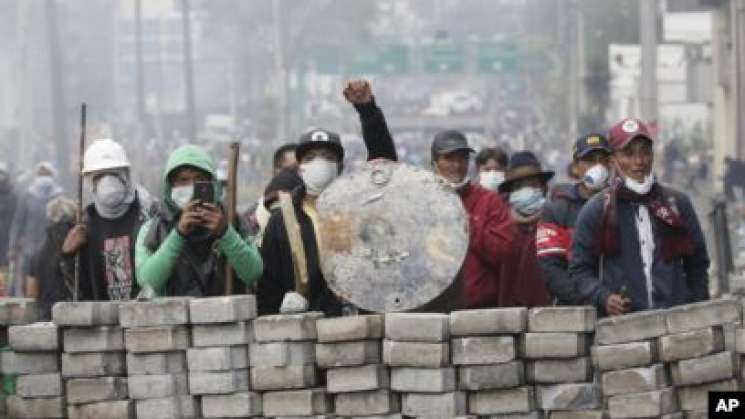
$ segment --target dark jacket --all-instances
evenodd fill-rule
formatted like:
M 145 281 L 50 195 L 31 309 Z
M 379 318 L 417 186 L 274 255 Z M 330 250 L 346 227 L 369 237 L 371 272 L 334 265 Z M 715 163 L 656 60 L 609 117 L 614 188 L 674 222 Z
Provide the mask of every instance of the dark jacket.
M 258 285 L 257 295 L 259 314 L 269 314 L 278 313 L 285 293 L 295 289 L 295 281 L 291 250 L 283 216 L 280 210 L 274 210 L 265 231 L 261 248 L 261 253 L 264 263 L 264 273 Z M 321 269 L 314 227 L 310 218 L 302 209 L 302 202 L 305 196 L 305 188 L 301 186 L 293 192 L 293 204 L 300 229 L 305 252 L 309 282 L 308 291 L 309 310 L 322 311 L 328 316 L 341 316 L 342 303 L 328 288 Z M 362 124 L 364 139 L 368 154 L 368 160 L 382 158 L 396 161 L 397 157 L 392 138 L 385 124 L 382 112 L 374 102 L 356 107 Z
M 0 189 L 0 219 L 5 220 L 0 227 L 0 266 L 8 266 L 8 261 L 7 256 L 9 248 L 10 232 L 11 227 L 10 222 L 13 218 L 18 200 L 16 193 L 10 184 L 7 184 Z
M 661 257 L 661 224 L 655 217 L 651 217 L 655 244 L 654 262 L 651 270 L 653 281 L 653 307 L 649 307 L 647 288 L 635 218 L 639 205 L 626 200 L 618 199 L 618 228 L 619 252 L 616 256 L 600 255 L 597 246 L 597 234 L 600 229 L 607 192 L 595 195 L 580 211 L 575 232 L 569 269 L 570 277 L 575 282 L 580 301 L 597 306 L 600 315 L 605 315 L 605 302 L 611 293 L 619 293 L 625 285 L 631 302 L 631 311 L 664 308 L 708 299 L 708 275 L 709 259 L 700 224 L 690 200 L 684 193 L 664 187 L 664 195 L 668 201 L 673 201 L 689 232 L 694 251 L 691 256 L 675 258 L 668 263 Z M 602 259 L 602 282 L 598 277 Z
M 578 215 L 586 200 L 579 192 L 579 184 L 560 184 L 553 188 L 551 198 L 544 207 L 541 219 L 538 225 L 537 236 L 536 240 L 538 261 L 548 288 L 557 305 L 573 305 L 580 304 L 575 288 L 568 271 L 573 236 Z
M 512 231 L 511 246 L 512 255 L 504 261 L 501 272 L 501 277 L 499 293 L 499 307 L 515 306 L 536 307 L 549 305 L 551 301 L 544 277 L 537 260 L 536 249 L 536 236 L 537 222 L 523 224 L 516 224 Z
M 47 235 L 41 247 L 32 258 L 29 274 L 37 279 L 39 291 L 38 297 L 40 321 L 51 321 L 51 308 L 57 302 L 71 300 L 74 281 L 74 264 L 65 263 L 66 257 L 62 256 L 61 248 L 68 233 L 74 225 L 74 220 L 62 220 L 50 225 L 47 229 Z

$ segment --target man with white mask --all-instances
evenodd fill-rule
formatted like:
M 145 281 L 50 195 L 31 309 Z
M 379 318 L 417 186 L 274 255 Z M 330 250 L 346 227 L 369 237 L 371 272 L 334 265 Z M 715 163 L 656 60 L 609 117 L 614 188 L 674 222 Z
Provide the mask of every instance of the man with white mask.
M 654 138 L 645 124 L 637 119 L 625 119 L 614 125 L 609 132 L 609 141 L 612 151 L 610 163 L 614 171 L 609 187 L 603 192 L 592 197 L 580 212 L 575 232 L 569 271 L 581 302 L 596 306 L 600 315 L 617 315 L 642 310 L 663 308 L 708 299 L 708 276 L 709 258 L 700 225 L 691 201 L 685 194 L 660 184 L 653 174 L 654 150 Z
M 602 134 L 589 134 L 579 138 L 574 144 L 572 168 L 573 174 L 579 181 L 572 183 L 556 185 L 550 195 L 550 199 L 543 209 L 537 232 L 537 250 L 538 260 L 554 303 L 560 305 L 571 305 L 580 304 L 574 285 L 568 273 L 569 257 L 571 253 L 572 237 L 579 212 L 587 200 L 607 186 L 609 177 L 609 161 L 611 150 L 607 139 Z
M 93 202 L 85 208 L 82 223 L 78 224 L 69 231 L 62 245 L 62 262 L 72 270 L 76 254 L 80 254 L 80 281 L 79 298 L 86 300 L 128 300 L 134 297 L 138 291 L 134 269 L 134 254 L 136 235 L 141 225 L 155 213 L 155 206 L 146 190 L 136 186 L 131 177 L 130 164 L 125 150 L 119 143 L 111 139 L 97 139 L 89 146 L 84 155 L 82 172 L 88 184 Z
M 475 160 L 475 164 L 478 175 L 479 184 L 486 189 L 496 192 L 505 179 L 505 173 L 508 163 L 508 157 L 504 150 L 498 147 L 485 147 L 476 154 Z

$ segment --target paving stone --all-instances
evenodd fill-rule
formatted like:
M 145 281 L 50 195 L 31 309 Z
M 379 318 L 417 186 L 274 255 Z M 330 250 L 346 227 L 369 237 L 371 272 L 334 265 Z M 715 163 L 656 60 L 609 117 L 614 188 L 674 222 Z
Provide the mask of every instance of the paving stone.
M 57 353 L 24 353 L 8 351 L 6 352 L 0 352 L 0 363 L 1 371 L 6 374 L 30 374 L 53 373 L 60 371 L 59 359 Z
M 40 397 L 48 397 L 63 396 L 62 376 L 58 373 L 49 373 L 47 374 L 39 374 L 21 375 L 16 378 L 16 395 L 27 398 Z
M 381 354 L 380 341 L 374 340 L 365 341 L 330 343 L 315 344 L 315 362 L 321 368 L 331 368 L 349 366 L 356 366 L 368 364 L 375 364 L 381 362 Z
M 483 416 L 484 419 L 544 419 L 544 414 L 540 411 L 533 411 L 529 412 L 511 413 Z
M 535 392 L 533 386 L 527 387 L 520 387 L 512 389 L 487 390 L 470 393 L 468 395 L 469 413 L 479 415 L 492 415 L 510 413 L 515 413 L 530 412 L 536 408 Z
M 445 343 L 426 343 L 402 342 L 387 340 L 383 340 L 383 357 L 384 363 L 391 366 L 414 367 L 428 367 L 435 368 L 448 365 L 450 360 L 449 344 Z
M 745 328 L 738 328 L 735 332 L 736 335 L 735 352 L 739 354 L 745 354 Z
M 253 342 L 253 331 L 249 322 L 239 322 L 238 323 L 208 324 L 193 325 L 191 330 L 192 338 L 192 345 L 195 347 L 208 347 L 215 346 L 216 344 L 228 346 L 233 345 L 245 345 Z
M 648 310 L 619 316 L 613 316 L 600 319 L 597 321 L 595 339 L 597 345 L 605 345 L 646 340 L 652 338 L 656 338 L 668 334 L 665 310 Z
M 450 332 L 452 336 L 494 335 L 499 334 L 518 334 L 527 330 L 527 309 L 524 307 L 511 307 L 507 308 L 483 309 L 456 311 L 450 313 Z
M 189 393 L 188 379 L 186 374 L 162 374 L 160 375 L 129 375 L 128 380 L 128 386 L 129 398 L 136 400 L 158 398 L 164 398 L 181 395 L 185 395 Z
M 339 393 L 334 397 L 335 413 L 342 416 L 363 416 L 388 414 L 397 411 L 401 409 L 399 396 L 386 389 L 380 390 L 349 393 Z
M 261 342 L 304 341 L 313 340 L 317 338 L 316 328 L 315 324 L 317 319 L 323 318 L 323 313 L 317 312 L 309 312 L 309 313 L 262 316 L 253 321 L 254 332 L 256 341 Z
M 330 397 L 323 388 L 273 392 L 264 393 L 262 402 L 264 417 L 294 416 L 309 416 L 323 414 L 332 411 L 333 403 Z
M 35 300 L 30 298 L 4 297 L 0 302 L 0 324 L 5 325 L 23 325 L 33 323 L 38 321 L 38 306 Z
M 573 383 L 569 384 L 560 384 L 548 386 L 536 386 L 536 396 L 538 407 L 545 410 L 573 410 L 596 409 L 602 407 L 602 402 L 601 391 L 595 384 L 589 383 Z
M 192 324 L 224 323 L 241 322 L 256 318 L 257 314 L 256 297 L 253 295 L 232 295 L 230 296 L 225 296 L 201 298 L 192 299 L 189 304 L 190 320 Z
M 127 378 L 121 377 L 99 377 L 97 378 L 80 378 L 67 380 L 66 385 L 66 395 L 68 403 L 79 404 L 117 400 L 124 400 L 128 398 L 128 389 Z
M 244 392 L 249 390 L 249 376 L 247 368 L 238 370 L 226 371 L 215 371 L 189 372 L 189 393 L 193 395 L 207 395 L 228 394 L 240 392 Z
M 65 418 L 65 409 L 63 397 L 35 398 L 24 398 L 13 395 L 6 398 L 7 413 L 9 417 L 18 419 L 25 418 Z
M 135 419 L 135 409 L 134 401 L 130 400 L 117 400 L 78 405 L 68 405 L 67 410 L 69 419 Z
M 681 410 L 688 411 L 707 411 L 708 405 L 708 393 L 714 391 L 738 391 L 738 383 L 736 379 L 730 379 L 717 382 L 691 386 L 677 387 L 676 391 Z
M 667 311 L 666 316 L 667 327 L 669 333 L 677 333 L 695 330 L 728 323 L 738 323 L 742 321 L 742 304 L 735 298 L 720 298 L 722 299 L 709 300 L 685 305 L 677 306 Z
M 55 303 L 52 309 L 52 321 L 59 326 L 70 327 L 85 327 L 109 325 L 119 325 L 118 308 L 119 302 L 113 301 L 63 301 Z
M 452 344 L 452 363 L 456 365 L 472 365 L 495 364 L 509 362 L 515 359 L 516 354 L 515 342 L 513 336 L 494 336 L 492 337 L 470 337 L 453 339 Z
M 650 367 L 644 367 L 613 371 L 607 372 L 602 374 L 602 380 L 603 392 L 605 396 L 611 396 L 625 394 L 647 392 L 665 388 L 670 385 L 664 366 L 661 363 Z
M 587 355 L 589 351 L 589 340 L 585 334 L 571 333 L 562 333 L 550 332 L 548 333 L 526 333 L 520 336 L 519 343 L 519 352 L 521 357 L 530 359 L 551 358 L 574 358 Z
M 126 329 L 124 334 L 126 351 L 136 353 L 165 352 L 180 350 L 185 350 L 190 347 L 190 336 L 189 329 L 185 326 L 156 326 L 152 327 L 146 327 Z
M 69 353 L 82 352 L 101 352 L 124 351 L 124 334 L 122 328 L 118 326 L 98 326 L 100 327 L 78 328 L 68 328 L 63 331 L 63 343 L 64 351 Z
M 387 339 L 395 341 L 412 342 L 430 342 L 435 343 L 445 341 L 449 339 L 449 325 L 450 319 L 448 315 L 436 313 L 387 313 L 385 316 L 385 334 Z
M 678 361 L 671 364 L 670 369 L 673 385 L 680 386 L 699 384 L 718 381 L 728 379 L 734 377 L 734 366 L 733 355 L 730 351 L 694 359 Z
M 546 359 L 534 360 L 527 363 L 525 373 L 527 382 L 538 384 L 549 384 L 572 383 L 585 382 L 592 381 L 592 364 L 589 357 L 580 357 L 572 359 Z
M 673 389 L 668 388 L 663 390 L 614 396 L 610 398 L 608 403 L 610 416 L 612 418 L 624 419 L 629 418 L 645 418 L 658 417 L 667 414 L 673 413 L 678 410 L 678 406 Z
M 641 342 L 634 342 L 592 347 L 592 355 L 593 363 L 599 371 L 607 371 L 624 369 L 651 365 L 658 361 L 658 350 L 656 341 L 643 341 Z
M 294 365 L 285 367 L 255 367 L 250 369 L 251 383 L 251 388 L 257 391 L 265 391 L 308 388 L 318 385 L 318 375 L 315 367 L 311 365 Z
M 126 374 L 126 365 L 124 353 L 118 352 L 110 352 L 106 353 L 86 353 L 74 354 L 64 353 L 61 355 L 62 365 L 62 375 L 64 378 L 109 376 L 117 376 Z
M 398 392 L 435 393 L 451 392 L 456 390 L 456 372 L 454 368 L 392 368 L 390 374 L 390 381 L 391 389 Z
M 48 322 L 39 322 L 26 325 L 9 326 L 8 331 L 8 338 L 11 349 L 20 352 L 53 352 L 59 350 L 60 346 L 58 328 L 54 323 Z
M 600 410 L 584 410 L 582 411 L 554 411 L 549 414 L 547 419 L 608 419 L 607 412 Z
M 187 369 L 186 353 L 182 351 L 174 352 L 146 353 L 141 354 L 135 353 L 127 353 L 126 357 L 127 369 L 130 375 L 164 374 L 185 372 Z
M 467 413 L 467 398 L 466 393 L 460 392 L 437 394 L 407 394 L 403 395 L 402 406 L 403 413 L 408 416 L 436 419 L 450 419 Z
M 159 326 L 166 326 L 185 325 L 189 323 L 189 297 L 164 297 L 146 301 L 137 301 L 122 303 L 119 306 L 119 322 L 122 327 L 127 328 Z
M 492 389 L 503 389 L 517 387 L 525 384 L 524 366 L 522 361 L 514 361 L 503 364 L 472 366 L 466 366 L 458 368 L 459 380 L 458 378 L 459 389 L 472 391 Z
M 328 393 L 355 392 L 376 390 L 390 387 L 390 378 L 388 369 L 383 365 L 377 365 L 368 365 L 356 367 L 348 367 L 331 369 L 326 372 L 326 385 Z
M 708 328 L 685 332 L 664 336 L 660 338 L 658 347 L 661 360 L 665 362 L 669 362 L 700 357 L 722 351 L 724 350 L 725 340 L 722 327 L 708 327 Z
M 593 332 L 595 328 L 596 318 L 596 310 L 593 306 L 558 307 L 541 307 L 531 308 L 528 312 L 528 331 L 533 332 Z
M 205 348 L 192 348 L 187 350 L 187 363 L 189 371 L 223 371 L 248 368 L 249 360 L 247 344 L 240 346 L 225 346 Z
M 260 367 L 280 367 L 292 365 L 310 365 L 315 363 L 316 359 L 315 343 L 311 342 L 271 342 L 269 343 L 252 343 L 249 347 L 249 358 L 251 366 Z
M 136 400 L 135 403 L 137 419 L 176 419 L 197 418 L 200 411 L 200 407 L 196 398 L 188 395 L 181 396 Z
M 227 395 L 206 395 L 201 398 L 202 416 L 206 418 L 232 418 L 258 416 L 262 414 L 262 399 L 260 395 L 256 393 L 244 392 Z
M 360 315 L 358 316 L 347 316 L 324 319 L 318 319 L 316 322 L 317 336 L 318 342 L 322 343 L 379 339 L 383 337 L 384 325 L 384 319 L 383 315 Z

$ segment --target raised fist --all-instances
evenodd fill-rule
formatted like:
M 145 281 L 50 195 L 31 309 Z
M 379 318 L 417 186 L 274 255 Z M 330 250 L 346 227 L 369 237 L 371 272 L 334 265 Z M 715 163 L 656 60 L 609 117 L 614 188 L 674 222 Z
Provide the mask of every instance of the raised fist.
M 371 87 L 367 80 L 359 79 L 361 80 L 353 80 L 348 82 L 343 92 L 346 99 L 353 104 L 363 104 L 370 103 L 373 97 Z

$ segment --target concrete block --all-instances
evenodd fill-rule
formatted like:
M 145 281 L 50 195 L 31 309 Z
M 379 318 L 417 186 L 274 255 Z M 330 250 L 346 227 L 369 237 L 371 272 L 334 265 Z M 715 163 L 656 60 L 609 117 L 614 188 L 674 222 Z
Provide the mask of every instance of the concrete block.
M 206 395 L 229 394 L 240 392 L 244 392 L 249 390 L 249 376 L 247 368 L 238 370 L 225 371 L 189 372 L 189 393 L 193 395 Z
M 533 332 L 577 332 L 584 333 L 595 331 L 596 315 L 596 310 L 593 306 L 557 307 L 541 307 L 531 308 L 528 312 L 528 331 Z
M 536 396 L 538 407 L 544 410 L 577 410 L 596 409 L 602 407 L 602 401 L 601 390 L 595 384 L 589 383 L 573 383 L 569 384 L 560 384 L 548 386 L 536 386 Z
M 467 415 L 467 397 L 465 393 L 461 392 L 452 392 L 454 393 L 436 394 L 404 394 L 402 400 L 402 410 L 405 415 L 415 417 L 437 419 L 451 419 L 461 415 Z
M 591 351 L 593 363 L 599 371 L 609 371 L 650 365 L 658 362 L 658 351 L 656 341 L 643 341 L 599 346 L 593 346 Z
M 68 328 L 63 331 L 63 343 L 64 351 L 69 353 L 82 352 L 101 352 L 124 351 L 124 333 L 122 328 L 118 326 L 98 326 L 100 327 L 76 328 Z
M 128 380 L 128 386 L 129 398 L 136 400 L 158 398 L 164 398 L 181 395 L 189 394 L 187 374 L 162 374 L 160 375 L 129 375 Z
M 478 391 L 479 390 L 514 388 L 525 384 L 524 365 L 522 361 L 514 361 L 503 364 L 472 366 L 466 366 L 458 368 L 458 373 L 459 377 L 458 381 L 460 390 Z
M 206 418 L 233 418 L 244 417 L 261 416 L 262 412 L 262 398 L 258 393 L 245 392 L 228 395 L 204 395 L 201 400 L 202 416 Z
M 456 372 L 454 368 L 392 368 L 390 372 L 390 385 L 392 390 L 399 392 L 432 393 L 436 393 L 451 392 L 456 390 Z
M 436 368 L 448 365 L 450 360 L 449 343 L 426 343 L 402 342 L 387 340 L 383 340 L 383 359 L 384 363 L 391 366 L 414 367 L 427 367 Z
M 52 373 L 50 374 L 39 374 L 21 375 L 16 378 L 16 395 L 27 398 L 40 397 L 48 397 L 63 396 L 62 376 L 58 373 Z
M 8 338 L 11 349 L 20 352 L 52 352 L 57 351 L 60 347 L 60 340 L 57 326 L 53 323 L 49 322 L 39 322 L 26 325 L 9 326 L 8 331 Z
M 336 415 L 343 416 L 359 416 L 382 415 L 400 411 L 400 401 L 399 396 L 387 389 L 362 392 L 346 393 L 340 393 L 335 396 L 334 401 Z
M 35 398 L 24 398 L 17 396 L 7 396 L 6 400 L 7 412 L 9 418 L 17 419 L 28 418 L 65 418 L 65 407 L 63 397 Z
M 605 396 L 612 396 L 624 394 L 639 393 L 652 391 L 662 389 L 670 385 L 664 366 L 660 363 L 650 367 L 633 368 L 629 369 L 606 372 L 602 374 L 602 380 L 603 392 Z
M 320 319 L 316 320 L 317 338 L 318 342 L 325 343 L 334 342 L 353 341 L 379 339 L 383 337 L 384 321 L 383 315 L 370 315 L 348 316 L 324 319 Z
M 231 345 L 245 345 L 253 341 L 253 331 L 249 322 L 237 322 L 239 323 L 208 324 L 192 325 L 192 343 L 194 347 L 206 347 L 213 346 L 217 344 L 226 346 Z
M 264 393 L 262 401 L 264 417 L 295 416 L 308 416 L 325 414 L 332 411 L 333 404 L 330 397 L 323 388 L 273 392 Z
M 245 345 L 241 346 L 224 346 L 205 348 L 192 348 L 187 350 L 187 363 L 189 371 L 223 371 L 248 368 L 249 361 L 248 352 L 248 346 Z
M 671 364 L 670 369 L 673 384 L 676 386 L 681 386 L 699 384 L 724 380 L 734 377 L 735 368 L 734 367 L 733 354 L 730 352 L 722 352 L 717 354 L 705 356 L 700 358 L 678 361 Z
M 381 362 L 381 354 L 380 341 L 376 340 L 368 341 L 345 342 L 333 343 L 324 343 L 315 345 L 315 362 L 321 368 L 331 368 L 349 366 L 356 366 L 368 364 L 376 364 Z
M 501 414 L 530 412 L 536 408 L 535 392 L 533 386 L 527 387 L 519 387 L 511 389 L 487 390 L 469 393 L 468 397 L 469 413 L 477 415 L 496 415 Z
M 224 323 L 235 322 L 242 322 L 256 318 L 257 314 L 256 297 L 253 295 L 233 295 L 229 296 L 211 297 L 204 298 L 192 299 L 189 304 L 190 320 L 192 324 Z
M 130 400 L 118 400 L 114 401 L 108 401 L 79 405 L 67 405 L 68 419 L 135 419 L 135 414 L 134 401 Z
M 120 303 L 119 308 L 119 320 L 120 326 L 127 328 L 160 326 L 167 326 L 184 325 L 189 323 L 189 297 L 164 297 L 155 299 L 148 301 L 136 301 Z
M 249 347 L 249 358 L 251 366 L 260 367 L 280 367 L 292 365 L 310 365 L 315 363 L 316 353 L 314 342 L 271 342 L 269 343 L 252 343 Z
M 660 337 L 658 346 L 659 350 L 660 359 L 665 362 L 669 362 L 700 357 L 714 353 L 724 351 L 725 341 L 723 330 L 721 326 L 716 326 L 687 332 L 683 332 Z
M 323 318 L 323 313 L 317 312 L 308 312 L 310 313 L 292 314 L 285 314 L 266 316 L 260 317 L 253 321 L 254 332 L 256 341 L 261 342 L 304 341 L 315 340 L 317 336 L 316 328 L 315 324 L 318 319 Z
M 713 391 L 738 391 L 738 383 L 736 379 L 729 379 L 717 382 L 691 386 L 677 387 L 676 391 L 681 410 L 688 411 L 707 411 L 708 407 L 708 394 Z
M 186 395 L 181 395 L 183 396 L 135 400 L 137 419 L 176 419 L 197 418 L 200 411 L 198 400 L 194 397 Z
M 134 375 L 163 374 L 179 373 L 187 371 L 186 353 L 181 351 L 174 352 L 150 353 L 139 354 L 137 353 L 127 353 L 126 358 L 127 370 L 129 374 Z
M 127 351 L 135 353 L 166 352 L 181 350 L 185 350 L 190 347 L 190 336 L 189 329 L 185 326 L 156 326 L 152 327 L 146 327 L 126 329 L 124 334 L 125 344 Z
M 739 328 L 735 330 L 735 352 L 739 354 L 745 354 L 745 328 Z
M 665 310 L 649 310 L 618 316 L 613 316 L 599 319 L 596 325 L 595 343 L 599 345 L 605 345 L 646 340 L 652 338 L 656 338 L 668 334 Z
M 449 339 L 449 324 L 450 320 L 448 315 L 436 313 L 387 313 L 385 316 L 385 335 L 387 339 L 396 341 L 413 342 L 442 342 Z
M 488 337 L 473 337 L 457 338 L 452 340 L 451 350 L 452 356 L 452 363 L 456 365 L 476 365 L 506 363 L 515 359 L 516 355 L 515 339 L 511 336 L 493 336 Z
M 610 398 L 608 402 L 610 417 L 622 419 L 629 418 L 645 418 L 658 417 L 678 411 L 678 406 L 673 389 L 668 388 L 663 390 L 614 396 Z
M 5 325 L 23 325 L 33 323 L 38 321 L 38 306 L 35 300 L 30 298 L 21 298 L 5 297 L 0 300 L 0 324 Z
M 546 419 L 542 411 L 532 411 L 530 412 L 509 413 L 503 414 L 483 416 L 484 419 Z
M 456 311 L 450 313 L 450 332 L 452 336 L 494 335 L 497 334 L 518 334 L 526 331 L 527 325 L 527 309 L 524 307 L 510 307 L 508 308 L 483 309 Z
M 59 326 L 64 327 L 85 327 L 109 325 L 119 325 L 118 310 L 119 301 L 80 301 L 76 302 L 68 301 L 64 301 L 55 303 L 52 309 L 52 321 Z
M 284 367 L 255 367 L 250 369 L 251 383 L 251 388 L 256 391 L 265 391 L 308 388 L 318 385 L 318 375 L 315 366 L 309 365 L 293 365 Z
M 54 353 L 24 353 L 8 351 L 6 352 L 0 352 L 0 371 L 6 374 L 31 374 L 52 373 L 59 372 L 60 368 L 58 354 Z
M 379 364 L 377 365 L 369 365 L 354 367 L 337 368 L 328 370 L 326 374 L 326 385 L 328 393 L 356 392 L 367 391 L 389 388 L 390 384 L 389 370 L 384 366 Z
M 728 323 L 740 323 L 742 320 L 742 304 L 735 298 L 722 298 L 678 306 L 668 310 L 666 314 L 666 322 L 669 333 L 678 333 L 695 330 Z
M 608 419 L 607 412 L 600 410 L 584 410 L 582 411 L 554 411 L 549 413 L 547 419 Z
M 550 332 L 548 333 L 527 333 L 520 336 L 519 343 L 519 352 L 521 357 L 530 359 L 551 358 L 574 358 L 587 355 L 589 351 L 589 339 L 586 334 L 572 333 L 562 333 Z
M 127 378 L 121 377 L 100 377 L 96 378 L 80 378 L 67 380 L 66 385 L 66 395 L 68 403 L 76 404 L 80 404 L 118 400 L 126 400 L 128 397 L 128 389 Z
M 108 353 L 88 353 L 72 354 L 64 353 L 61 355 L 62 367 L 62 374 L 63 378 L 110 376 L 126 375 L 126 366 L 124 353 L 118 352 L 110 352 Z
M 592 381 L 592 364 L 589 357 L 579 357 L 572 359 L 542 359 L 529 361 L 526 365 L 526 379 L 528 383 L 541 384 L 575 383 Z

